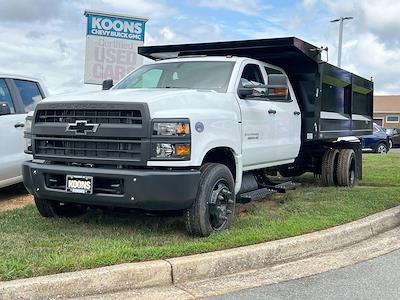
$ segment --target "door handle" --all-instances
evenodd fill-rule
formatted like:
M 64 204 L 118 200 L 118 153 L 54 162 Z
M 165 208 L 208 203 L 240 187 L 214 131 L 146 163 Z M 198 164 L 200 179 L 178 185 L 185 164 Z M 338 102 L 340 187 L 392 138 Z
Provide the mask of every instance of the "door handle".
M 269 114 L 275 114 L 278 112 L 276 110 L 270 109 L 268 111 Z
M 294 111 L 294 115 L 296 115 L 296 116 L 301 114 L 301 112 L 299 111 Z
M 17 128 L 21 127 L 21 128 L 25 126 L 26 125 L 22 122 L 17 122 L 19 123 L 14 124 L 14 127 Z

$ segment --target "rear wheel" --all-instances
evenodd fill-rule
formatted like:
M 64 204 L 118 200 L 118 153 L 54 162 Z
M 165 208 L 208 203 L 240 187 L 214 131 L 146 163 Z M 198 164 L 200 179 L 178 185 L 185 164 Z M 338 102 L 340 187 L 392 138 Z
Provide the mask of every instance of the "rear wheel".
M 378 144 L 375 150 L 376 153 L 385 154 L 388 152 L 388 148 L 386 144 L 381 142 L 381 143 Z
M 336 175 L 336 167 L 338 160 L 339 150 L 337 149 L 330 149 L 325 152 L 325 153 L 322 159 L 321 176 L 322 181 L 323 185 L 328 186 L 334 186 L 337 184 Z
M 185 220 L 188 233 L 195 236 L 209 236 L 210 234 L 220 232 L 230 227 L 234 216 L 235 203 L 234 186 L 234 180 L 230 171 L 225 165 L 213 163 L 207 163 L 201 169 L 201 175 L 197 195 L 195 201 L 191 207 L 185 211 Z
M 46 217 L 68 217 L 70 218 L 79 216 L 84 214 L 87 210 L 87 206 L 85 205 L 70 203 L 61 203 L 63 202 L 49 200 L 35 197 L 35 203 L 38 210 L 41 216 Z
M 353 187 L 356 182 L 356 163 L 355 152 L 351 149 L 342 149 L 339 154 L 336 172 L 337 176 L 337 181 L 339 186 Z

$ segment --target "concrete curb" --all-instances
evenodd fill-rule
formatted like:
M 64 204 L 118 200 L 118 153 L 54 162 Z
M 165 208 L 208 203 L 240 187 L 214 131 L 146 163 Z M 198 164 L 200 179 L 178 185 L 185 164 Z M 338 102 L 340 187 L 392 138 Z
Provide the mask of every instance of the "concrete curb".
M 135 263 L 130 263 L 81 271 L 17 280 L 0 283 L 0 299 L 41 299 L 71 297 L 104 293 L 112 291 L 118 291 L 135 288 L 140 288 L 172 284 L 171 275 L 171 267 L 167 261 L 158 260 L 154 261 Z
M 221 276 L 261 268 L 318 254 L 350 245 L 372 237 L 400 225 L 400 206 L 393 208 L 353 222 L 316 232 L 286 239 L 208 253 L 170 259 L 145 262 L 124 264 L 82 271 L 17 280 L 6 282 L 0 282 L 0 299 L 35 299 L 69 297 L 100 294 L 130 289 L 169 285 Z

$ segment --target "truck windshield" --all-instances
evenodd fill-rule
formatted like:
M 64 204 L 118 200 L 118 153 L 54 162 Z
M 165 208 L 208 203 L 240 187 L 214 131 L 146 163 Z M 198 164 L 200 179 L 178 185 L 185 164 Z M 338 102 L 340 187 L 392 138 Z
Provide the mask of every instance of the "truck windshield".
M 234 64 L 234 62 L 210 61 L 192 61 L 190 62 L 178 62 L 164 63 L 145 65 L 133 72 L 114 87 L 114 89 L 129 89 L 152 88 L 174 88 L 197 89 L 214 90 L 218 92 L 226 92 Z

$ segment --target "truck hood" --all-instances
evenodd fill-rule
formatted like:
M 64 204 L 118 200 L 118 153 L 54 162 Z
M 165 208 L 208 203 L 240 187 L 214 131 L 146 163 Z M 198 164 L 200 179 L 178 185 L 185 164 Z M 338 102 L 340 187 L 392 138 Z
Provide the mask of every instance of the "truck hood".
M 219 93 L 214 91 L 208 90 L 180 89 L 161 88 L 159 89 L 125 89 L 79 93 L 64 94 L 50 97 L 43 100 L 42 103 L 73 102 L 124 102 L 135 103 L 133 102 L 147 103 L 152 117 L 167 117 L 171 115 L 177 116 L 178 111 L 186 111 L 189 109 L 210 109 L 210 107 L 216 107 L 226 105 L 226 101 L 228 97 L 226 93 Z
M 202 94 L 203 95 L 205 94 L 222 95 L 214 91 L 208 90 L 181 89 L 167 88 L 161 88 L 159 89 L 120 89 L 104 91 L 86 92 L 63 94 L 46 98 L 42 102 L 49 102 L 66 101 L 70 102 L 83 101 L 94 101 L 98 102 L 101 101 L 108 102 L 112 101 L 121 102 L 142 102 L 149 103 L 157 101 L 161 101 L 167 98 L 178 98 Z

